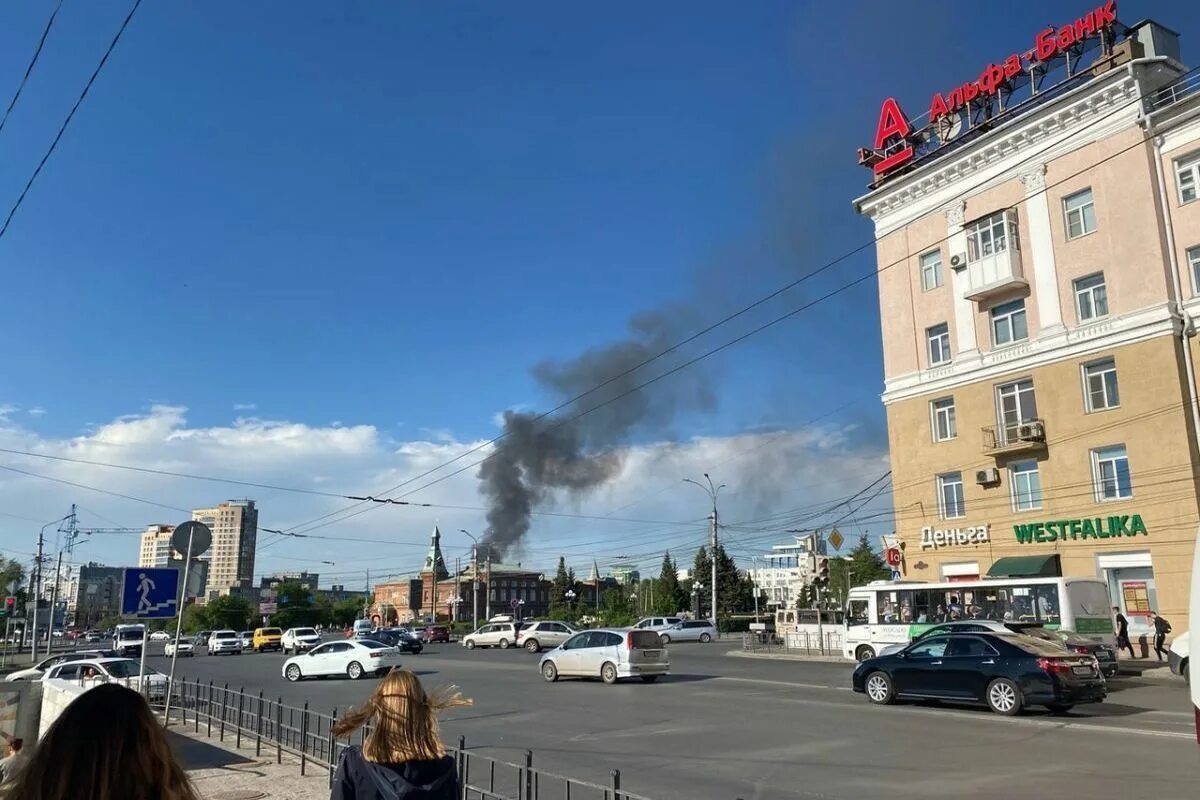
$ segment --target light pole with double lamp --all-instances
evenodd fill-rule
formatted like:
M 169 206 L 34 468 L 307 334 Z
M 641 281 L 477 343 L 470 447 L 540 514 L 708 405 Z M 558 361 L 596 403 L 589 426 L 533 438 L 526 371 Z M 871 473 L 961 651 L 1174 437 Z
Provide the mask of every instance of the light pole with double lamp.
M 473 541 L 471 566 L 472 576 L 472 630 L 478 629 L 478 589 L 479 585 L 478 576 L 478 542 L 476 537 L 472 534 L 464 529 L 459 529 L 460 532 L 468 536 Z
M 575 616 L 574 606 L 574 602 L 578 594 L 572 589 L 568 589 L 564 594 L 564 598 L 568 604 L 568 612 L 573 621 Z
M 707 486 L 689 478 L 684 478 L 683 482 L 694 484 L 703 490 L 709 495 L 711 502 L 711 529 L 710 533 L 711 559 L 711 619 L 713 626 L 717 628 L 717 555 L 718 533 L 718 521 L 717 500 L 720 489 L 727 487 L 723 484 L 714 486 L 713 482 L 708 473 L 703 473 Z

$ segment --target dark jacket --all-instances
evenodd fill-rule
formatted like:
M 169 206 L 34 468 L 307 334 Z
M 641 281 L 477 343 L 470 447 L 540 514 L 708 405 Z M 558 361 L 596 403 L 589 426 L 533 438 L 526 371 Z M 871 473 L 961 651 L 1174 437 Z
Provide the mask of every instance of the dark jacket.
M 393 765 L 368 762 L 358 746 L 345 749 L 334 778 L 329 800 L 458 800 L 460 794 L 455 761 L 451 756 L 432 761 L 413 761 Z
M 1169 634 L 1172 630 L 1169 622 L 1160 616 L 1156 616 L 1154 620 L 1154 626 L 1156 635 L 1164 635 Z
M 1128 639 L 1128 619 L 1123 615 L 1119 613 L 1116 616 L 1117 630 L 1116 634 L 1118 639 Z

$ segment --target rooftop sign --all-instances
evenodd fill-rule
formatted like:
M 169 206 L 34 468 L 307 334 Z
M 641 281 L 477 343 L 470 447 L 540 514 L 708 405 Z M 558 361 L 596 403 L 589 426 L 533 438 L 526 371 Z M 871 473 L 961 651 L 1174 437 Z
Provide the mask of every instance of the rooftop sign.
M 981 127 L 1028 99 L 1051 88 L 1043 85 L 1046 74 L 1061 64 L 1066 68 L 1065 82 L 1080 73 L 1085 52 L 1098 45 L 1103 56 L 1109 54 L 1116 37 L 1116 2 L 1110 1 L 1075 20 L 1058 28 L 1051 26 L 1036 33 L 1030 50 L 1010 53 L 1007 57 L 985 66 L 979 76 L 944 93 L 934 93 L 924 126 L 916 129 L 893 97 L 883 101 L 872 148 L 859 148 L 858 163 L 872 168 L 875 181 L 879 181 L 923 155 L 942 148 L 971 130 Z M 1015 100 L 1013 94 L 1026 85 L 1030 87 L 1029 98 Z

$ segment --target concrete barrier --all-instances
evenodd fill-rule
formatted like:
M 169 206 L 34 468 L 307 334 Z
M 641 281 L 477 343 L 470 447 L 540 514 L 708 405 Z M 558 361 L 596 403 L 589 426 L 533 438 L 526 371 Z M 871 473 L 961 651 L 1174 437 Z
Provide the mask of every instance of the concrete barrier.
M 65 710 L 70 703 L 87 691 L 89 687 L 82 687 L 76 683 L 60 680 L 47 680 L 42 682 L 42 694 L 41 713 L 38 738 L 44 736 L 49 727 Z

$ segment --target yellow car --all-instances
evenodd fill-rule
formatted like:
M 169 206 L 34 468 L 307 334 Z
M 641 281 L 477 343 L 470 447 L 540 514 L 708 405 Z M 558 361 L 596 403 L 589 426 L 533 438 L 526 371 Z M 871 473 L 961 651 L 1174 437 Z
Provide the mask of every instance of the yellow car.
M 252 648 L 255 652 L 262 652 L 266 650 L 281 650 L 281 638 L 282 634 L 281 629 L 269 627 L 268 628 L 256 628 L 253 633 Z

